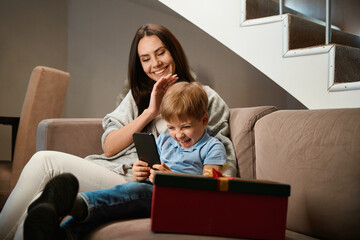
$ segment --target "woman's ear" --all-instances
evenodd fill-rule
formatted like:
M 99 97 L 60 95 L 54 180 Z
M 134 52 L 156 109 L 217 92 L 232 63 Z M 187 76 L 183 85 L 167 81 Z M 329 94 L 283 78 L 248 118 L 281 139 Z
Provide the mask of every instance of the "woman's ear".
M 206 112 L 203 117 L 202 121 L 204 126 L 206 126 L 208 124 L 209 120 L 209 116 L 207 112 Z

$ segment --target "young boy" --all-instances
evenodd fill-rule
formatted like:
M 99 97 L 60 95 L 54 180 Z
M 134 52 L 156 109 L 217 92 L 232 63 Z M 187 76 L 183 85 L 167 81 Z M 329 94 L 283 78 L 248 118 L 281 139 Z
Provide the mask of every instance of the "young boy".
M 207 175 L 213 168 L 219 172 L 226 161 L 226 153 L 223 144 L 217 139 L 209 136 L 205 129 L 209 119 L 207 111 L 208 103 L 208 98 L 200 83 L 179 82 L 169 88 L 163 98 L 160 109 L 162 117 L 167 123 L 169 132 L 158 137 L 157 143 L 161 164 L 154 165 L 152 169 L 144 162 L 140 160 L 136 161 L 133 166 L 133 182 L 118 185 L 111 189 L 99 190 L 77 194 L 78 190 L 78 180 L 71 174 L 61 174 L 48 182 L 41 196 L 28 207 L 28 215 L 24 224 L 24 239 L 63 239 L 70 238 L 75 239 L 80 238 L 96 227 L 106 222 L 121 219 L 150 217 L 153 183 L 156 172 L 172 172 Z M 67 215 L 72 216 L 59 227 L 60 219 Z
M 223 144 L 217 139 L 209 136 L 205 129 L 209 119 L 207 111 L 208 101 L 207 96 L 200 83 L 196 82 L 191 83 L 183 82 L 179 82 L 169 89 L 163 98 L 160 109 L 162 118 L 167 122 L 169 134 L 162 134 L 158 137 L 157 141 L 158 150 L 162 164 L 153 166 L 153 169 L 147 168 L 138 169 L 137 166 L 146 167 L 147 163 L 140 161 L 135 162 L 133 169 L 135 170 L 133 176 L 134 180 L 141 181 L 146 180 L 151 172 L 150 179 L 152 183 L 155 170 L 164 171 L 169 171 L 192 174 L 202 174 L 207 175 L 213 168 L 218 171 L 221 171 L 221 167 L 226 161 L 225 150 Z

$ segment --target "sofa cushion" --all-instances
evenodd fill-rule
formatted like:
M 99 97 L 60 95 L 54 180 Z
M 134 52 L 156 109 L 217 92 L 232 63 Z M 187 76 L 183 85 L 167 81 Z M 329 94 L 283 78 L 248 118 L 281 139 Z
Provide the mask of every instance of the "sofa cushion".
M 151 231 L 151 218 L 144 218 L 140 219 L 136 219 L 120 221 L 111 222 L 103 225 L 91 232 L 84 240 L 107 240 L 128 239 L 132 239 L 136 240 L 141 239 L 145 240 L 170 239 L 175 240 L 179 239 L 184 240 L 227 240 L 238 239 L 240 238 L 221 237 L 201 235 L 162 233 L 156 233 Z M 286 240 L 316 240 L 308 236 L 287 230 L 286 233 Z
M 287 229 L 324 239 L 360 239 L 360 134 L 360 109 L 329 109 L 327 110 L 285 110 L 272 113 L 259 120 L 255 126 L 256 174 L 257 178 L 277 181 L 291 185 L 291 195 L 289 199 Z
M 192 239 L 215 240 L 224 240 L 239 239 L 237 238 L 221 237 L 201 235 L 163 233 L 156 233 L 151 231 L 151 218 L 144 218 L 142 219 L 134 219 L 130 220 L 118 221 L 113 222 L 103 225 L 89 234 L 85 239 L 88 240 L 100 240 L 131 239 L 145 239 L 149 240 L 166 239 L 175 239 L 188 240 Z
M 233 143 L 238 163 L 238 175 L 243 178 L 255 178 L 255 158 L 254 139 L 254 135 L 253 128 L 257 120 L 268 114 L 277 110 L 274 106 L 261 106 L 260 107 L 236 108 L 230 109 L 230 116 L 229 120 L 230 128 L 230 137 Z

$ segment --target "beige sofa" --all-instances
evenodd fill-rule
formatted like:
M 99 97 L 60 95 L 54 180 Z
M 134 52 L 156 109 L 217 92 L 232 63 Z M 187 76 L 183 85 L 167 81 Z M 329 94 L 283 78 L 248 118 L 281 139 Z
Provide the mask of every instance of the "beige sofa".
M 266 179 L 291 184 L 291 194 L 288 207 L 286 239 L 360 239 L 360 109 L 312 110 L 278 110 L 274 107 L 263 106 L 257 107 L 231 109 L 230 122 L 230 135 L 236 150 L 240 177 L 249 178 Z M 41 122 L 38 129 L 37 142 L 37 150 L 57 150 L 83 156 L 95 153 L 101 153 L 100 139 L 102 132 L 101 119 L 49 119 Z M 107 223 L 90 233 L 86 239 L 230 239 L 221 237 L 199 236 L 181 234 L 153 233 L 150 229 L 151 219 L 136 219 Z

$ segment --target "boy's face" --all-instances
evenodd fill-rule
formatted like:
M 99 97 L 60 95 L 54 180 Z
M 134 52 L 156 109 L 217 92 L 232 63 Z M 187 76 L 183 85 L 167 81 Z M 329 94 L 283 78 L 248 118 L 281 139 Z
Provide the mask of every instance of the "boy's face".
M 208 123 L 208 114 L 206 113 L 201 120 L 197 119 L 193 117 L 189 117 L 183 118 L 186 120 L 173 119 L 175 120 L 167 121 L 167 124 L 171 137 L 177 141 L 183 148 L 188 149 L 190 148 L 198 142 L 202 137 L 205 131 L 205 127 Z

